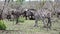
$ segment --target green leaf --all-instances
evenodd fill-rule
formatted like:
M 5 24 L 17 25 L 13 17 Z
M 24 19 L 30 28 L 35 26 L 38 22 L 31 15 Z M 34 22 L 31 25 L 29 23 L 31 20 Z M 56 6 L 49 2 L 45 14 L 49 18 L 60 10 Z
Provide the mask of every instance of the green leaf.
M 21 4 L 26 0 L 17 0 L 16 2 L 19 4 Z

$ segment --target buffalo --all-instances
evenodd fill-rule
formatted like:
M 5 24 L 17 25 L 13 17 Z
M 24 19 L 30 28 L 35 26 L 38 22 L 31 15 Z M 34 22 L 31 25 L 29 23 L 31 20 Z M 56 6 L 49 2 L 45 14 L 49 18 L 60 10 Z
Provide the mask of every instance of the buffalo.
M 16 25 L 18 22 L 19 17 L 23 14 L 17 10 L 16 11 L 12 11 L 12 13 L 11 13 L 14 17 L 16 20 Z
M 34 20 L 35 18 L 34 19 L 34 14 L 36 10 L 37 9 L 28 9 L 24 11 L 23 14 L 23 15 L 26 19 L 26 21 L 28 17 L 30 20 Z

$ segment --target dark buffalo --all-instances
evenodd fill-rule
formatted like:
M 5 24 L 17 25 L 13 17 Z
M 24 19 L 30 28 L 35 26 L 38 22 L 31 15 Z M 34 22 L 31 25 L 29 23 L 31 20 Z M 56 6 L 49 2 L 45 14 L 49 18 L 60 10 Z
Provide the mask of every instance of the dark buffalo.
M 27 10 L 23 12 L 24 16 L 26 19 L 26 21 L 28 17 L 30 20 L 34 20 L 35 19 L 34 16 L 34 12 L 37 10 L 33 9 L 27 9 Z
M 58 17 L 59 19 L 60 13 L 60 9 L 59 8 L 55 8 L 53 12 L 52 11 L 52 15 L 54 15 Z
M 11 15 L 8 14 L 7 16 L 8 22 L 11 18 Z
M 9 10 L 6 18 L 9 20 L 7 21 L 11 20 L 11 14 L 9 12 Z
M 58 18 L 60 14 L 60 9 L 55 9 L 55 13 L 57 16 Z
M 21 13 L 17 10 L 16 11 L 12 11 L 12 14 L 16 20 L 16 25 L 18 22 L 19 17 L 23 14 Z

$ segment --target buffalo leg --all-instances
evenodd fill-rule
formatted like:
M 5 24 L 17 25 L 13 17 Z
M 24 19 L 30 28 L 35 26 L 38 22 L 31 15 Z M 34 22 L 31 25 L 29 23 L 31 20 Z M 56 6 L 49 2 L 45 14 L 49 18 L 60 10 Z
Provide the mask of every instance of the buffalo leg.
M 27 16 L 25 16 L 25 17 L 27 21 Z
M 16 18 L 16 25 L 18 23 L 18 19 L 20 18 Z

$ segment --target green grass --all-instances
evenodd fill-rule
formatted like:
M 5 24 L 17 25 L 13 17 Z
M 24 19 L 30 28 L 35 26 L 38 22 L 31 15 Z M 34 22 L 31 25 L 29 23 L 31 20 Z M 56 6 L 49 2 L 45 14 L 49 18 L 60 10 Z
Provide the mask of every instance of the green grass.
M 7 29 L 5 30 L 21 30 L 17 32 L 16 31 L 14 32 L 10 32 L 16 34 L 21 32 L 21 34 L 59 34 L 60 30 L 60 24 L 60 20 L 58 20 L 59 22 L 57 23 L 58 22 L 53 22 L 52 25 L 52 30 L 47 31 L 47 29 L 45 28 L 43 28 L 43 24 L 42 21 L 39 21 L 38 24 L 39 27 L 33 27 L 35 22 L 34 20 L 25 20 L 24 23 L 21 23 L 21 22 L 17 24 L 16 25 L 14 20 L 14 22 L 12 21 L 10 21 L 4 20 L 5 25 L 6 23 Z
M 25 19 L 24 17 L 23 19 L 22 15 L 20 18 L 19 16 L 19 22 L 24 23 Z

